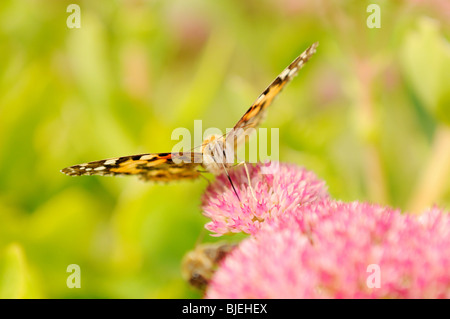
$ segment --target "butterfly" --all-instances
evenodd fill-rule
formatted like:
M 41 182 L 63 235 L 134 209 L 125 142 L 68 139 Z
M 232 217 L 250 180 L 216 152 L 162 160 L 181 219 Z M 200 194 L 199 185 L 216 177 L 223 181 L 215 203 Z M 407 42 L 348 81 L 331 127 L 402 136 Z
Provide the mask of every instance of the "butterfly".
M 214 135 L 204 140 L 202 145 L 187 152 L 157 153 L 150 153 L 100 160 L 72 166 L 62 169 L 61 172 L 70 176 L 93 175 L 138 175 L 141 179 L 149 181 L 167 181 L 197 178 L 201 176 L 201 167 L 207 171 L 216 175 L 220 174 L 234 164 L 234 155 L 228 156 L 230 150 L 235 150 L 246 140 L 246 136 L 264 120 L 267 108 L 286 85 L 296 76 L 298 72 L 316 51 L 318 41 L 309 47 L 278 75 L 272 83 L 264 90 L 232 129 L 222 136 Z

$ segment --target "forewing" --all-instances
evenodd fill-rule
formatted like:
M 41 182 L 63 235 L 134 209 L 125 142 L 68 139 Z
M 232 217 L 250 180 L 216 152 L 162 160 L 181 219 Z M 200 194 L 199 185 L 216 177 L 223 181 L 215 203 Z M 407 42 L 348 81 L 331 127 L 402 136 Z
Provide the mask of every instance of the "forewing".
M 271 104 L 275 97 L 279 94 L 286 84 L 290 82 L 297 74 L 298 72 L 316 51 L 319 42 L 315 42 L 300 55 L 285 69 L 275 79 L 263 92 L 256 100 L 233 128 L 227 135 L 226 140 L 228 145 L 234 142 L 235 148 L 236 148 L 245 141 L 245 137 L 251 133 L 252 129 L 256 128 L 264 119 L 267 107 Z
M 71 176 L 94 175 L 139 175 L 143 180 L 154 181 L 167 181 L 183 179 L 193 179 L 199 177 L 200 174 L 197 169 L 201 160 L 202 153 L 184 152 L 186 153 L 163 153 L 143 154 L 128 156 L 97 161 L 76 165 L 62 169 L 61 172 Z

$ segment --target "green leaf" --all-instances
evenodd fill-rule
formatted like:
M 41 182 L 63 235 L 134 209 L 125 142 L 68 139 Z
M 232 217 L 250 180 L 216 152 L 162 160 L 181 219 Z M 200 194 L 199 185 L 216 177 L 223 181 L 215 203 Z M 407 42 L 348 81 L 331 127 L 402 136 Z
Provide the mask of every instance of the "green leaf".
M 422 18 L 419 23 L 418 29 L 407 35 L 402 47 L 400 55 L 401 65 L 408 81 L 417 96 L 423 105 L 438 121 L 450 124 L 450 92 L 449 88 L 450 78 L 450 44 L 445 40 L 440 31 L 438 23 L 428 18 Z
M 40 298 L 41 296 L 37 289 L 37 286 L 32 274 L 27 264 L 24 252 L 21 246 L 15 242 L 5 247 L 4 251 L 0 251 L 0 299 L 8 298 L 12 299 L 17 298 Z

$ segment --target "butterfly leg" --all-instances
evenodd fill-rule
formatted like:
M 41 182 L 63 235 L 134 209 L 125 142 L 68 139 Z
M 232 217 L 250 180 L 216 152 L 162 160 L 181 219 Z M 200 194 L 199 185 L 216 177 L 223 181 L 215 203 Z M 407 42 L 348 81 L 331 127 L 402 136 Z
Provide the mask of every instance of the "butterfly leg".
M 254 190 L 251 184 L 251 181 L 249 173 L 246 162 L 244 161 L 241 162 L 237 164 L 237 166 L 241 165 L 245 165 L 244 166 L 246 173 L 248 181 L 248 184 L 252 194 L 252 197 L 256 200 L 254 201 L 258 202 L 257 198 L 256 198 Z
M 241 205 L 243 204 L 239 196 L 232 180 L 223 162 L 221 160 L 220 163 L 222 166 L 226 174 L 227 178 L 231 185 L 233 190 Z M 213 156 L 213 160 L 218 164 L 219 164 L 214 157 Z M 226 157 L 225 151 L 223 151 L 223 153 Z
M 210 180 L 203 175 L 203 173 L 209 173 L 206 171 L 197 170 L 197 173 L 198 171 L 200 177 L 204 179 L 208 184 L 208 188 L 211 184 Z

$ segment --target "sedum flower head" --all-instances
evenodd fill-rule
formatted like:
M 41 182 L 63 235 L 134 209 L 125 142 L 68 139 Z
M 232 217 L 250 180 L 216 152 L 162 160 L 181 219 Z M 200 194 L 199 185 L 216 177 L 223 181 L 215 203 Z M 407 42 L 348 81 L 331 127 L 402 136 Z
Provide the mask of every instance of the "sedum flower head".
M 351 203 L 324 201 L 308 205 L 292 207 L 284 214 L 276 219 L 268 220 L 257 234 L 243 241 L 224 261 L 212 279 L 206 295 L 207 298 L 450 298 L 450 216 L 434 207 L 417 218 L 386 207 L 355 202 Z
M 207 189 L 203 197 L 203 214 L 212 220 L 204 227 L 216 234 L 212 236 L 218 236 L 228 233 L 244 232 L 250 234 L 255 234 L 259 229 L 264 221 L 283 215 L 286 211 L 294 209 L 298 206 L 329 198 L 325 182 L 318 179 L 314 173 L 294 165 L 274 162 L 269 165 L 259 163 L 254 166 L 247 165 L 254 194 L 248 184 L 248 179 L 244 165 L 229 171 L 229 173 L 240 199 L 235 194 L 225 174 L 220 175 Z

